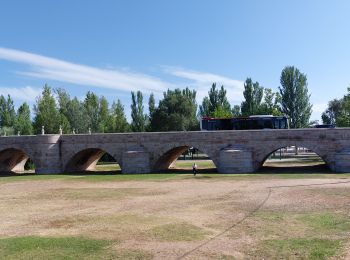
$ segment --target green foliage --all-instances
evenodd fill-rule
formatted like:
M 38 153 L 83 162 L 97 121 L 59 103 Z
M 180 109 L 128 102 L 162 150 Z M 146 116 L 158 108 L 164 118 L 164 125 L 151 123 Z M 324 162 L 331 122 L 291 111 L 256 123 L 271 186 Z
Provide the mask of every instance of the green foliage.
M 339 99 L 335 99 L 331 101 L 328 103 L 328 107 L 325 112 L 323 112 L 322 116 L 322 120 L 324 124 L 335 124 L 339 127 L 350 127 L 350 88 L 349 86 L 348 91 L 348 92 L 343 98 Z
M 131 92 L 132 97 L 131 112 L 132 121 L 131 126 L 132 131 L 137 132 L 144 132 L 146 129 L 146 125 L 147 117 L 144 113 L 143 98 L 142 92 L 141 91 L 137 91 L 136 95 L 135 92 Z
M 1 128 L 0 131 L 0 135 L 5 136 L 15 135 L 15 129 L 13 127 L 9 127 L 5 126 Z
M 98 132 L 99 128 L 99 99 L 97 95 L 92 92 L 89 91 L 86 95 L 84 102 L 84 106 L 87 117 L 87 124 L 88 128 L 90 128 L 92 132 Z
M 241 107 L 238 105 L 234 105 L 234 107 L 232 109 L 232 115 L 233 117 L 237 117 L 241 116 Z
M 109 132 L 129 132 L 130 130 L 130 126 L 128 122 L 127 121 L 124 110 L 124 107 L 119 99 L 118 100 L 116 104 L 115 102 L 112 104 L 111 115 L 108 125 L 109 125 Z
M 248 116 L 252 115 L 261 114 L 261 103 L 262 101 L 264 88 L 260 86 L 258 82 L 253 83 L 252 79 L 251 78 L 247 78 L 244 84 L 244 90 L 243 94 L 245 99 L 246 100 L 242 102 L 241 106 L 241 110 L 242 116 Z
M 264 91 L 264 102 L 261 104 L 259 114 L 270 115 L 278 116 L 283 114 L 280 107 L 279 104 L 281 100 L 281 97 L 279 93 L 278 92 L 274 93 L 271 88 L 265 88 Z
M 322 120 L 324 124 L 336 124 L 336 122 L 337 118 L 341 115 L 342 111 L 343 104 L 344 100 L 342 99 L 335 99 L 328 102 L 328 107 L 325 112 L 322 113 Z
M 22 135 L 32 135 L 33 133 L 33 127 L 30 116 L 30 109 L 27 103 L 23 103 L 18 109 L 17 112 L 17 116 L 14 128 L 15 133 L 19 133 Z
M 11 99 L 10 95 L 7 96 L 7 100 L 2 94 L 0 97 L 0 126 L 3 127 L 13 127 L 15 123 L 16 119 L 16 114 L 12 98 Z
M 41 133 L 42 126 L 46 127 L 45 128 L 45 133 L 50 134 L 57 134 L 59 131 L 59 126 L 61 122 L 61 118 L 55 99 L 50 88 L 46 83 L 43 89 L 42 94 L 37 100 L 36 105 L 34 105 L 35 118 L 34 119 L 34 131 L 37 135 Z
M 149 106 L 149 116 L 152 117 L 152 115 L 155 110 L 155 100 L 154 95 L 152 92 L 151 95 L 150 95 L 148 104 Z
M 279 87 L 281 98 L 281 102 L 282 112 L 290 117 L 290 128 L 299 128 L 308 127 L 311 114 L 312 110 L 312 106 L 310 102 L 310 96 L 308 93 L 307 82 L 307 78 L 305 74 L 301 73 L 298 69 L 293 66 L 286 66 L 282 71 L 280 79 L 281 87 Z
M 69 122 L 71 129 L 69 129 L 69 133 L 71 133 L 73 129 L 78 133 L 87 133 L 88 131 L 89 125 L 88 127 L 89 118 L 85 108 L 84 103 L 80 102 L 76 97 L 72 99 L 67 103 L 67 111 L 65 116 Z M 64 129 L 64 133 L 67 133 Z
M 178 89 L 172 90 L 167 90 L 167 92 L 164 92 L 164 99 L 159 101 L 159 106 L 153 111 L 151 119 L 151 131 L 189 131 L 198 129 L 198 122 L 196 117 L 196 113 L 197 107 L 195 97 L 196 99 L 196 91 L 192 91 L 188 88 L 182 90 Z
M 228 101 L 226 96 L 227 92 L 224 88 L 224 86 L 221 86 L 220 90 L 216 89 L 216 83 L 213 83 L 211 88 L 208 93 L 208 97 L 205 97 L 202 102 L 202 105 L 199 106 L 199 112 L 200 116 L 211 116 L 220 115 L 220 117 L 230 117 L 232 116 L 231 107 Z
M 108 132 L 108 123 L 110 120 L 109 110 L 109 106 L 108 102 L 106 98 L 102 96 L 99 100 L 99 104 L 98 121 L 98 132 L 101 133 Z

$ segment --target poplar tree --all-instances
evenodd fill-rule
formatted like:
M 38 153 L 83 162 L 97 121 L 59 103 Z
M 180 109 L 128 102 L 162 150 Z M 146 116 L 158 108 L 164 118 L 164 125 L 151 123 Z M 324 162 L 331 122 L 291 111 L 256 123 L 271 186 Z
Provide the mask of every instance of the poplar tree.
M 309 126 L 309 121 L 312 111 L 312 106 L 310 102 L 310 94 L 308 94 L 307 82 L 307 78 L 305 74 L 301 73 L 298 69 L 293 66 L 287 66 L 282 70 L 280 80 L 281 85 L 279 89 L 281 97 L 281 108 L 283 113 L 289 116 L 290 120 L 290 128 L 301 128 Z
M 111 118 L 108 125 L 109 125 L 109 131 L 112 132 L 121 132 L 119 133 L 125 132 L 129 132 L 130 130 L 130 126 L 128 122 L 127 121 L 126 116 L 124 111 L 124 107 L 119 99 L 118 98 L 117 103 L 113 102 L 111 110 Z
M 41 133 L 42 125 L 45 129 L 45 133 L 50 134 L 59 134 L 59 127 L 61 123 L 60 113 L 59 112 L 55 99 L 53 95 L 50 87 L 45 83 L 41 96 L 39 96 L 34 107 L 35 118 L 34 119 L 34 131 L 37 135 Z
M 202 103 L 199 108 L 199 112 L 200 116 L 230 117 L 232 114 L 231 107 L 226 96 L 227 92 L 223 85 L 220 89 L 216 89 L 216 83 L 213 83 L 208 93 L 208 96 L 204 97 Z
M 262 101 L 264 88 L 260 86 L 258 82 L 253 82 L 251 78 L 247 78 L 244 84 L 244 90 L 243 95 L 245 99 L 241 104 L 241 112 L 243 116 L 248 116 L 252 115 L 261 114 L 261 103 Z
M 13 127 L 15 123 L 16 118 L 16 114 L 13 101 L 9 94 L 6 99 L 2 94 L 0 97 L 0 123 L 1 127 Z
M 23 103 L 18 109 L 17 112 L 17 116 L 15 125 L 14 130 L 15 130 L 15 134 L 20 133 L 20 135 L 32 135 L 33 133 L 33 127 L 30 116 L 30 109 L 27 103 Z
M 144 132 L 146 128 L 146 123 L 147 117 L 144 113 L 143 98 L 142 92 L 141 91 L 137 91 L 135 95 L 135 92 L 131 92 L 132 99 L 131 110 L 131 115 L 132 119 L 131 128 L 133 132 Z

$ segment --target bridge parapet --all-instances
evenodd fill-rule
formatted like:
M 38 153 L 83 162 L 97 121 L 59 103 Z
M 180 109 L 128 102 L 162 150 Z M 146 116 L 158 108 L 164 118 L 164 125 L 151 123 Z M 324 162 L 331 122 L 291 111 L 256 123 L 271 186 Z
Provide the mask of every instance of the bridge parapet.
M 19 166 L 20 157 L 13 159 L 10 167 L 9 159 L 14 155 L 7 153 L 13 149 L 21 152 L 34 161 L 37 173 L 61 173 L 68 169 L 67 165 L 77 154 L 81 152 L 79 159 L 74 162 L 83 165 L 81 169 L 94 166 L 86 162 L 93 156 L 88 152 L 92 149 L 109 153 L 120 165 L 124 173 L 145 173 L 162 169 L 168 167 L 181 152 L 189 147 L 194 147 L 209 155 L 217 167 L 218 171 L 224 173 L 252 172 L 257 170 L 271 153 L 280 148 L 291 146 L 305 147 L 317 153 L 328 165 L 333 171 L 342 172 L 350 172 L 350 128 L 336 128 L 334 129 L 291 129 L 283 130 L 207 131 L 181 132 L 97 134 L 75 135 L 48 135 L 0 137 L 0 169 L 15 169 Z M 12 166 L 18 160 L 18 165 Z

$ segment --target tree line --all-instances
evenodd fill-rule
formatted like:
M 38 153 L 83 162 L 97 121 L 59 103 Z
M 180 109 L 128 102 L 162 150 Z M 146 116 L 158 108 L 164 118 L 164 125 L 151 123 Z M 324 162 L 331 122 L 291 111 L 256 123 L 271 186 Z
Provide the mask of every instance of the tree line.
M 347 92 L 342 98 L 329 101 L 327 109 L 322 113 L 322 120 L 324 124 L 333 124 L 339 127 L 350 127 L 350 87 L 347 87 Z
M 286 66 L 281 73 L 279 91 L 274 93 L 271 89 L 265 88 L 248 77 L 244 83 L 243 102 L 239 105 L 231 106 L 227 98 L 227 91 L 224 86 L 218 87 L 214 82 L 199 107 L 196 101 L 196 91 L 188 88 L 182 89 L 166 90 L 157 105 L 153 94 L 149 95 L 147 112 L 144 107 L 144 98 L 141 91 L 131 92 L 131 124 L 127 121 L 123 104 L 119 99 L 110 105 L 104 96 L 99 96 L 89 90 L 82 102 L 76 97 L 71 97 L 67 91 L 61 88 L 53 89 L 46 84 L 43 88 L 42 93 L 37 99 L 33 109 L 34 115 L 32 120 L 30 113 L 30 109 L 27 103 L 23 103 L 15 112 L 13 101 L 10 96 L 0 96 L 0 119 L 1 133 L 10 135 L 17 134 L 25 135 L 34 134 L 40 134 L 43 126 L 46 134 L 58 134 L 61 128 L 63 133 L 101 133 L 157 131 L 190 131 L 199 129 L 199 116 L 222 117 L 243 116 L 269 114 L 274 115 L 289 115 L 291 128 L 308 127 L 312 108 L 307 86 L 307 77 L 296 68 L 292 66 Z

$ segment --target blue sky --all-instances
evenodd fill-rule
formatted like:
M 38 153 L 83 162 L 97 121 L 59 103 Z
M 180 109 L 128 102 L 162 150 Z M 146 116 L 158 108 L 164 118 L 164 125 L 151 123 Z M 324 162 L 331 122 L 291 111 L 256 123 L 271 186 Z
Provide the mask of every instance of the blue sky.
M 343 96 L 350 83 L 350 23 L 349 19 L 350 1 L 318 1 L 314 0 L 272 1 L 223 1 L 185 0 L 169 1 L 154 0 L 102 1 L 41 1 L 37 0 L 29 1 L 5 0 L 0 2 L 0 94 L 11 94 L 17 105 L 25 101 L 33 104 L 43 85 L 47 83 L 54 88 L 63 87 L 72 95 L 81 98 L 90 90 L 111 100 L 121 99 L 130 119 L 130 91 L 143 90 L 146 105 L 150 93 L 154 92 L 158 99 L 167 88 L 188 87 L 198 90 L 198 105 L 207 93 L 212 82 L 225 85 L 231 105 L 242 103 L 243 81 L 249 76 L 263 86 L 278 90 L 280 72 L 286 65 L 294 65 L 307 75 L 313 110 L 312 119 L 319 119 L 329 100 Z

